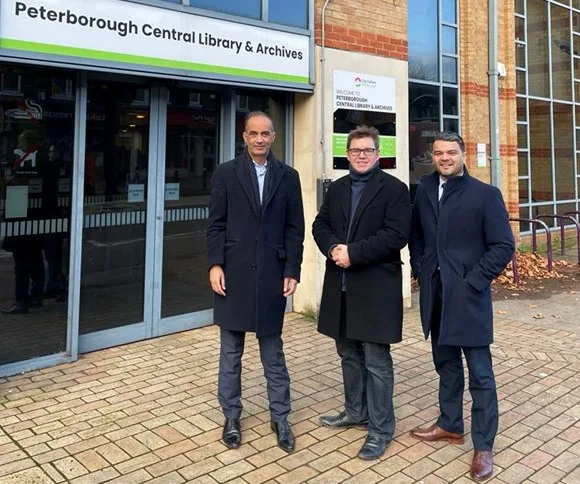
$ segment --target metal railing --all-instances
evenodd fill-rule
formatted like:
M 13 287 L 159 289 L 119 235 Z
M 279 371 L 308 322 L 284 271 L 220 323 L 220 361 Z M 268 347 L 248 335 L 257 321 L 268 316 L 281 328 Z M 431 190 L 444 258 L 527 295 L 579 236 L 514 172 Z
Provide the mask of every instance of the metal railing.
M 567 213 L 566 215 L 546 214 L 538 215 L 536 219 L 542 219 L 542 218 L 559 220 L 561 236 L 561 255 L 565 255 L 566 251 L 565 244 L 566 240 L 565 233 L 565 227 L 564 220 L 569 220 L 575 225 L 576 229 L 577 255 L 577 261 L 580 266 L 580 223 L 573 217 Z
M 539 219 L 517 218 L 509 218 L 509 221 L 518 222 L 525 222 L 532 225 L 532 250 L 535 254 L 537 251 L 537 227 L 538 225 L 546 231 L 546 236 L 547 268 L 549 272 L 552 272 L 553 268 L 552 239 L 550 229 L 546 223 Z M 514 276 L 514 281 L 519 285 L 520 280 L 517 262 L 517 252 L 514 252 L 512 259 L 512 264 Z

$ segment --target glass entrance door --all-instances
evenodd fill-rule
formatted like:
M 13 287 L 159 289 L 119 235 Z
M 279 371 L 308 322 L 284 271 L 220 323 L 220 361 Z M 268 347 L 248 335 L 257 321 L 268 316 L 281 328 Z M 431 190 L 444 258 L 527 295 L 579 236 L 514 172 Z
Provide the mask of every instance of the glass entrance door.
M 147 209 L 148 194 L 150 120 L 151 116 L 150 89 L 148 85 L 96 80 L 88 80 L 84 196 L 84 222 L 83 226 L 79 326 L 81 351 L 146 338 L 145 311 L 145 288 L 148 214 Z

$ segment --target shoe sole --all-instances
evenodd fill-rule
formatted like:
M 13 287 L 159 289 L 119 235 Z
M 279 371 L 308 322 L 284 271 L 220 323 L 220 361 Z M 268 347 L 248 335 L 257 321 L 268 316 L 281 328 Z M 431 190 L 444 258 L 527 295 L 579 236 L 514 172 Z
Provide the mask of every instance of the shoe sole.
M 463 438 L 458 439 L 448 438 L 429 439 L 421 437 L 418 436 L 412 433 L 410 433 L 411 436 L 418 440 L 428 442 L 446 442 L 453 445 L 462 445 L 465 443 L 465 439 Z
M 482 477 L 475 477 L 470 471 L 470 476 L 474 481 L 479 482 L 483 482 L 490 479 L 493 475 L 493 470 L 489 475 Z

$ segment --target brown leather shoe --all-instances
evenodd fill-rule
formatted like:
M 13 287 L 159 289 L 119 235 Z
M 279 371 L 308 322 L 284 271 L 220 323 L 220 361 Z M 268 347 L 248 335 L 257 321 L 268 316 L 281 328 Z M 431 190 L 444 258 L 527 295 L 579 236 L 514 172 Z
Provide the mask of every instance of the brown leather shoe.
M 487 480 L 492 476 L 493 472 L 493 453 L 490 451 L 474 451 L 474 455 L 473 459 L 470 473 L 473 480 L 481 482 Z
M 410 435 L 420 440 L 433 442 L 438 441 L 445 441 L 452 444 L 459 445 L 464 444 L 464 436 L 459 433 L 448 432 L 436 425 L 434 424 L 428 428 L 418 428 L 411 430 Z

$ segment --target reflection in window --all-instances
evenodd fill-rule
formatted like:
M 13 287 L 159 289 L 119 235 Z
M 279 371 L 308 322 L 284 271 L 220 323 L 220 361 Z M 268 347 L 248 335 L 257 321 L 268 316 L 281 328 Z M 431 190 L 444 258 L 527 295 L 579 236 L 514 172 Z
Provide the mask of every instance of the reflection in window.
M 408 6 L 409 78 L 418 80 L 439 81 L 438 70 L 438 21 L 437 12 L 438 4 L 437 0 L 409 0 Z
M 552 5 L 551 12 L 552 42 L 552 65 L 553 97 L 557 99 L 572 101 L 572 96 L 570 79 L 571 75 L 571 56 L 570 35 L 569 10 L 565 8 Z
M 555 172 L 556 178 L 556 200 L 572 200 L 576 198 L 574 182 L 575 173 L 574 168 L 574 151 L 573 147 L 574 143 L 573 136 L 574 132 L 573 119 L 573 111 L 571 105 L 559 103 L 553 103 L 553 110 L 554 134 L 554 161 L 556 168 Z
M 439 86 L 422 85 L 417 83 L 410 83 L 409 88 L 409 133 L 410 181 L 411 185 L 417 185 L 423 175 L 433 172 L 430 147 L 436 133 L 440 130 L 439 101 Z
M 234 15 L 258 19 L 261 17 L 261 0 L 246 0 L 242 1 L 236 0 L 190 0 L 189 2 L 190 6 L 219 12 Z
M 455 24 L 457 23 L 456 6 L 456 0 L 442 0 L 442 20 L 448 23 Z
M 458 82 L 457 73 L 457 59 L 452 57 L 448 57 L 444 56 L 442 59 L 442 72 L 443 82 L 456 84 Z
M 308 28 L 308 0 L 294 0 L 290 2 L 287 0 L 269 0 L 268 9 L 268 21 L 281 24 L 304 29 Z
M 444 87 L 443 90 L 443 114 L 450 115 L 458 115 L 458 91 L 456 88 L 452 88 Z

